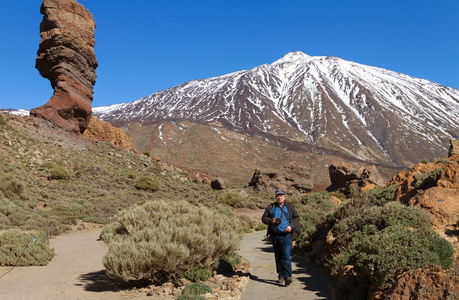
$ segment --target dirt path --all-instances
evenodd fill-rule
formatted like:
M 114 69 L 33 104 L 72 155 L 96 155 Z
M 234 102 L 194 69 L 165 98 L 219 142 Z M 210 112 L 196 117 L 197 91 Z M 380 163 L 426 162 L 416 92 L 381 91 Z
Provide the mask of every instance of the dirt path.
M 332 295 L 325 277 L 314 267 L 296 258 L 292 258 L 293 280 L 292 284 L 287 287 L 276 282 L 277 278 L 277 274 L 275 270 L 274 256 L 271 243 L 263 240 L 265 232 L 258 232 L 260 233 L 250 234 L 245 236 L 239 254 L 248 259 L 252 265 L 251 279 L 243 293 L 242 300 L 258 300 L 273 299 L 292 300 L 303 299 L 307 300 L 320 299 L 332 299 Z
M 105 273 L 101 258 L 107 253 L 107 246 L 102 242 L 97 240 L 102 228 L 93 227 L 93 228 L 79 231 L 75 231 L 70 234 L 64 234 L 51 240 L 51 247 L 55 249 L 56 255 L 47 266 L 35 267 L 0 267 L 0 299 L 5 300 L 33 299 L 38 300 L 67 299 L 152 299 L 143 293 L 135 293 L 120 289 L 120 287 L 115 286 Z
M 120 299 L 153 299 L 141 290 L 134 290 L 118 285 L 106 275 L 102 262 L 102 257 L 107 253 L 107 246 L 102 242 L 98 240 L 101 228 L 97 227 L 61 235 L 51 240 L 51 247 L 55 249 L 56 255 L 47 266 L 35 267 L 0 267 L 0 300 L 14 300 L 93 299 L 109 300 Z M 275 272 L 274 259 L 271 245 L 263 241 L 264 231 L 245 236 L 239 253 L 248 259 L 252 265 L 251 279 L 242 296 L 242 300 L 273 299 L 332 299 L 326 281 L 315 269 L 301 261 L 293 259 L 294 281 L 288 288 L 276 283 L 277 276 Z

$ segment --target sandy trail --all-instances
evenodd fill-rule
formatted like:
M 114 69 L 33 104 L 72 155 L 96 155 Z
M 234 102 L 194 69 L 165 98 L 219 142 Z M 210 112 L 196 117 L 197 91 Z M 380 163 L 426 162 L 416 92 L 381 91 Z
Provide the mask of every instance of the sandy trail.
M 63 299 L 152 299 L 144 294 L 129 292 L 121 289 L 105 274 L 102 259 L 108 249 L 104 243 L 97 240 L 102 228 L 92 226 L 92 228 L 61 235 L 51 240 L 51 247 L 55 249 L 56 255 L 47 266 L 25 267 L 0 267 L 0 299 L 5 300 L 32 299 L 36 300 Z
M 55 251 L 56 255 L 47 266 L 27 267 L 0 267 L 0 300 L 15 300 L 30 299 L 37 300 L 70 299 L 99 299 L 103 300 L 126 299 L 150 299 L 155 298 L 147 296 L 145 291 L 135 290 L 121 286 L 105 274 L 102 259 L 108 249 L 104 243 L 98 240 L 102 228 L 98 227 L 90 227 L 92 228 L 79 231 L 74 231 L 70 234 L 63 234 L 51 240 L 51 246 Z M 313 267 L 297 259 L 293 258 L 294 281 L 288 288 L 276 283 L 277 276 L 275 272 L 274 258 L 271 244 L 263 241 L 264 231 L 244 236 L 241 248 L 238 252 L 252 263 L 251 279 L 242 296 L 242 300 L 273 299 L 293 300 L 300 299 L 331 299 L 331 295 L 325 278 Z
M 238 253 L 250 261 L 252 266 L 251 279 L 243 293 L 242 300 L 262 300 L 271 299 L 294 300 L 302 299 L 306 300 L 325 299 L 332 299 L 332 294 L 326 278 L 313 266 L 295 257 L 292 258 L 293 280 L 292 284 L 287 287 L 276 282 L 277 276 L 273 252 L 271 243 L 263 240 L 265 232 L 259 232 L 253 234 L 245 235 L 243 241 L 241 248 Z

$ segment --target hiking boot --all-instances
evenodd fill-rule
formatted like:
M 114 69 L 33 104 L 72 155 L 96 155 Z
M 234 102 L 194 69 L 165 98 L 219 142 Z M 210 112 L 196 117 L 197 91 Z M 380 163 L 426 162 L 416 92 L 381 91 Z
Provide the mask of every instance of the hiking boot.
M 291 284 L 292 283 L 292 279 L 293 278 L 289 277 L 285 279 L 285 286 L 287 286 Z
M 278 278 L 277 282 L 279 283 L 283 283 L 285 281 L 284 278 Z

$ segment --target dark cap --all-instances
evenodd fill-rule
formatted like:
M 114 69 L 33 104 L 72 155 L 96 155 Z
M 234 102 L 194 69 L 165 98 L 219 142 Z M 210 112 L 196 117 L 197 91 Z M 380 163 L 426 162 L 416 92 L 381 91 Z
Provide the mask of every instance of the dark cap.
M 276 190 L 275 194 L 278 195 L 285 195 L 285 191 L 282 189 L 276 189 Z

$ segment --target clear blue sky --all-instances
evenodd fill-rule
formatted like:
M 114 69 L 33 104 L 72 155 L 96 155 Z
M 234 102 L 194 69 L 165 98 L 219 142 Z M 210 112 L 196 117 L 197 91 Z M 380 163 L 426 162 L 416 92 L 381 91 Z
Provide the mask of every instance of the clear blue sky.
M 426 79 L 451 87 L 459 89 L 459 1 L 455 0 L 276 0 L 103 0 L 79 0 L 93 15 L 97 25 L 95 35 L 96 41 L 95 54 L 100 66 L 95 70 L 98 77 L 95 85 L 93 107 L 133 101 L 158 91 L 192 80 L 218 76 L 272 62 L 292 51 L 300 51 L 313 56 L 329 55 Z M 53 93 L 49 80 L 42 78 L 34 67 L 39 41 L 39 27 L 42 17 L 39 11 L 42 0 L 0 0 L 1 14 L 0 20 L 1 34 L 0 108 L 31 109 L 45 104 Z

